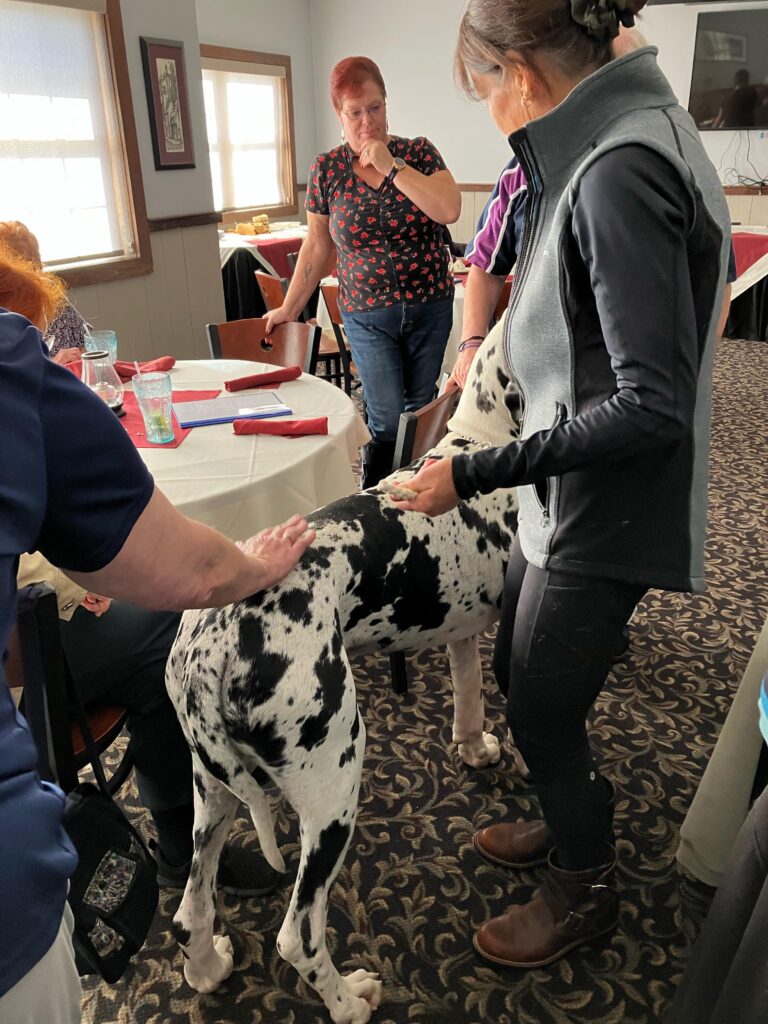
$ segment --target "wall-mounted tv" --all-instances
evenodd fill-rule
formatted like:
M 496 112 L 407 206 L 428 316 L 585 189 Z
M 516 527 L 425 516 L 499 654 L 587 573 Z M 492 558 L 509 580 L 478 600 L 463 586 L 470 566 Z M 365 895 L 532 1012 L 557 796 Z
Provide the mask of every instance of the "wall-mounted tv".
M 744 130 L 768 128 L 768 9 L 741 9 L 698 14 L 695 52 L 688 109 L 700 130 Z

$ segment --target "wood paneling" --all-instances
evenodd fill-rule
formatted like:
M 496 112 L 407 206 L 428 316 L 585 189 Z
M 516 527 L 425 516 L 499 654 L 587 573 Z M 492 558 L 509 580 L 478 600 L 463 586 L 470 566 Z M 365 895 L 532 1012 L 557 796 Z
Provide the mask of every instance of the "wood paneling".
M 182 358 L 205 358 L 209 355 L 204 324 L 226 320 L 218 247 L 218 230 L 214 224 L 165 230 L 154 235 L 154 271 L 141 277 L 72 289 L 70 297 L 82 314 L 97 328 L 110 328 L 117 331 L 120 357 L 145 359 L 167 354 Z

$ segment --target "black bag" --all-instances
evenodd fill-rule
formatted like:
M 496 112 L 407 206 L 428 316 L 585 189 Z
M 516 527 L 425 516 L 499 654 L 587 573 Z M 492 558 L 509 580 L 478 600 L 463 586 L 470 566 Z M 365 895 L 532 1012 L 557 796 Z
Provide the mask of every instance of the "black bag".
M 68 900 L 74 916 L 75 926 L 73 939 L 79 974 L 98 973 L 109 982 L 116 982 L 125 970 L 129 960 L 142 946 L 150 929 L 158 901 L 157 873 L 156 864 L 139 835 L 113 800 L 91 783 L 81 783 L 68 795 L 63 824 L 78 853 L 79 863 L 71 879 Z
M 157 870 L 155 862 L 141 837 L 109 794 L 101 762 L 90 732 L 83 707 L 70 679 L 69 682 L 80 728 L 98 784 L 82 783 L 68 794 L 63 824 L 78 853 L 79 863 L 71 879 L 68 899 L 75 921 L 73 940 L 80 975 L 98 973 L 109 982 L 116 982 L 124 972 L 131 957 L 141 948 L 148 934 L 158 902 Z

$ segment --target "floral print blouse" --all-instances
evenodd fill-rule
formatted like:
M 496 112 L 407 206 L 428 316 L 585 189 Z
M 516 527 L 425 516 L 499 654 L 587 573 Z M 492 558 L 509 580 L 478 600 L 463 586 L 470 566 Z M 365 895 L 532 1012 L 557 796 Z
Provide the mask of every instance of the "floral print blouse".
M 351 149 L 345 144 L 318 156 L 309 173 L 305 207 L 308 212 L 328 216 L 330 234 L 336 247 L 340 306 L 344 312 L 363 312 L 388 306 L 401 301 L 415 305 L 453 297 L 453 285 L 444 238 L 444 228 L 425 214 L 397 188 L 397 177 L 391 182 L 385 178 L 379 188 L 372 188 L 353 172 Z M 409 139 L 391 135 L 388 148 L 393 157 L 399 157 L 426 176 L 446 168 L 438 149 L 425 137 Z

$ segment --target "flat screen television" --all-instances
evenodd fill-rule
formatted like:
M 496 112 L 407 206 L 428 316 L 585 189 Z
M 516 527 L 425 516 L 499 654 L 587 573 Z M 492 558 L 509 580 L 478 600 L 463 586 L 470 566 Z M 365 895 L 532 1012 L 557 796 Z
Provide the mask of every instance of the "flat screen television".
M 700 130 L 735 130 L 768 129 L 768 9 L 733 9 L 698 14 L 695 52 L 688 109 Z

